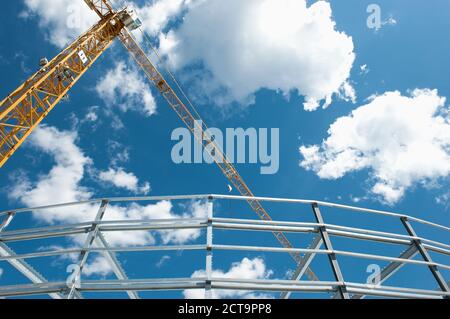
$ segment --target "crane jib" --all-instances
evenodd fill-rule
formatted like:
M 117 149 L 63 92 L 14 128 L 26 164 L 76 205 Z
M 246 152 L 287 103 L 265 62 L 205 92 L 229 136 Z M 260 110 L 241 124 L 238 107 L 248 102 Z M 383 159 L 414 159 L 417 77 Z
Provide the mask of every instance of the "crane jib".
M 254 195 L 237 171 L 235 167 L 228 161 L 225 155 L 212 139 L 203 133 L 203 125 L 200 130 L 196 130 L 197 123 L 204 123 L 202 119 L 195 117 L 177 95 L 170 85 L 156 68 L 131 34 L 124 28 L 119 37 L 123 44 L 147 76 L 155 85 L 171 107 L 187 126 L 199 143 L 208 145 L 213 148 L 216 156 L 212 156 L 224 174 L 236 188 L 242 196 L 252 198 Z M 257 199 L 249 199 L 247 201 L 254 212 L 263 220 L 269 221 L 273 220 Z M 274 232 L 275 237 L 283 247 L 291 249 L 293 246 L 283 232 Z M 300 253 L 290 252 L 290 255 L 298 265 L 302 263 L 303 259 Z M 305 273 L 311 281 L 318 281 L 318 278 L 309 267 Z
M 4 165 L 23 143 L 32 132 L 58 103 L 66 97 L 68 92 L 111 44 L 121 31 L 123 26 L 118 18 L 117 14 L 111 14 L 106 20 L 102 20 L 81 36 L 49 62 L 42 58 L 42 67 L 33 75 L 0 103 L 0 168 Z
M 41 59 L 41 69 L 0 103 L 0 167 L 2 167 L 17 150 L 32 132 L 58 103 L 65 98 L 68 92 L 111 44 L 118 37 L 148 78 L 155 86 L 192 133 L 198 142 L 214 150 L 213 158 L 223 173 L 243 197 L 249 198 L 247 202 L 255 213 L 263 220 L 268 221 L 272 220 L 270 216 L 248 187 L 234 166 L 227 159 L 224 153 L 208 135 L 204 133 L 206 125 L 197 123 L 204 123 L 194 108 L 192 113 L 177 95 L 169 84 L 155 67 L 126 27 L 133 29 L 139 26 L 141 22 L 129 8 L 116 13 L 108 0 L 84 0 L 89 7 L 100 17 L 100 21 L 49 62 L 45 59 Z M 292 249 L 292 245 L 283 232 L 274 232 L 274 236 L 284 248 Z M 305 264 L 304 256 L 291 250 L 289 254 L 299 266 Z M 305 273 L 311 281 L 319 281 L 317 277 L 308 266 Z

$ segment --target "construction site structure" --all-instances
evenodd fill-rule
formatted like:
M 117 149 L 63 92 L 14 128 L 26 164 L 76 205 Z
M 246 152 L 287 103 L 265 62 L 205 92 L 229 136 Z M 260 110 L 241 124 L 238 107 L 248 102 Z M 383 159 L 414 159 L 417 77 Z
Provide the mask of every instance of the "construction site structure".
M 41 60 L 41 69 L 0 103 L 0 168 L 4 165 L 56 105 L 67 96 L 69 91 L 112 43 L 117 37 L 119 39 L 148 78 L 156 87 L 171 107 L 192 133 L 197 141 L 210 151 L 212 157 L 228 180 L 242 196 L 249 198 L 248 203 L 256 214 L 263 220 L 270 221 L 271 217 L 254 195 L 237 170 L 211 136 L 206 133 L 207 127 L 190 101 L 184 102 L 154 65 L 134 37 L 130 32 L 141 26 L 141 22 L 133 9 L 126 8 L 116 12 L 108 0 L 84 0 L 87 5 L 99 15 L 100 21 L 71 44 L 57 56 L 47 63 L 45 59 Z M 273 232 L 274 235 L 283 247 L 288 248 L 294 247 L 282 232 Z M 300 253 L 290 252 L 291 257 L 297 265 L 301 265 L 305 260 Z M 305 274 L 310 280 L 317 281 L 319 277 L 308 267 Z
M 46 296 L 57 299 L 68 298 L 100 297 L 107 293 L 114 293 L 134 299 L 154 297 L 157 292 L 169 292 L 201 291 L 197 296 L 217 298 L 216 291 L 226 291 L 228 296 L 242 296 L 261 293 L 280 298 L 341 298 L 343 290 L 346 298 L 356 299 L 371 298 L 406 298 L 449 299 L 450 295 L 448 285 L 450 242 L 434 239 L 430 234 L 440 233 L 439 238 L 450 238 L 450 227 L 402 214 L 309 200 L 274 198 L 248 198 L 237 196 L 213 195 L 163 196 L 136 198 L 107 198 L 83 202 L 5 211 L 0 213 L 0 262 L 8 263 L 32 283 L 0 286 L 0 298 Z M 235 256 L 263 255 L 268 270 L 290 257 L 293 252 L 304 254 L 304 261 L 290 279 L 284 279 L 279 273 L 254 279 L 237 274 L 230 276 L 217 271 L 229 266 L 214 260 L 222 253 L 231 253 Z M 179 216 L 171 219 L 113 219 L 108 211 L 120 208 L 151 204 L 162 201 L 170 201 L 183 207 L 188 207 L 185 203 L 195 201 L 207 204 L 207 216 L 188 217 L 189 211 L 181 212 Z M 143 245 L 125 245 L 111 244 L 108 240 L 109 236 L 118 233 L 179 231 L 194 230 L 200 232 L 198 238 L 182 244 L 168 244 L 150 243 Z M 78 209 L 86 212 L 86 205 L 95 218 L 78 223 L 45 226 L 23 229 L 13 223 L 31 213 L 44 215 L 49 212 Z M 228 217 L 226 201 L 238 203 L 256 199 L 268 205 L 275 205 L 284 211 L 297 212 L 272 221 Z M 187 253 L 176 255 L 174 262 L 182 265 L 183 277 L 161 277 L 150 270 L 136 278 L 136 269 L 130 261 L 136 254 L 145 260 L 180 251 Z M 286 248 L 274 247 L 264 236 L 273 232 L 282 232 L 309 238 L 309 245 Z M 92 279 L 80 271 L 94 256 L 104 256 L 114 277 Z M 62 257 L 79 253 L 79 259 L 67 263 L 75 263 L 74 281 L 68 280 L 65 266 L 61 266 Z M 308 267 L 314 261 L 324 279 L 316 282 L 300 280 Z M 58 249 L 76 236 L 86 236 L 84 246 Z M 30 251 L 30 247 L 39 247 L 39 242 L 49 238 L 60 243 L 49 248 Z M 373 280 L 366 280 L 371 273 L 365 272 L 368 264 L 380 265 L 379 273 L 375 273 Z M 187 273 L 191 263 L 204 270 L 197 276 Z M 354 225 L 359 216 L 365 218 L 363 227 Z M 14 247 L 21 247 L 21 253 L 14 252 Z M 373 254 L 379 247 L 384 254 Z M 233 240 L 240 233 L 239 242 Z M 246 211 L 232 212 L 244 215 Z M 24 241 L 28 249 L 22 250 Z M 303 222 L 309 217 L 313 222 Z M 340 223 L 329 223 L 337 219 Z M 337 272 L 341 278 L 336 280 Z M 389 227 L 397 231 L 388 231 Z
M 115 39 L 119 39 L 148 79 L 158 90 L 170 106 L 194 136 L 197 141 L 210 151 L 212 157 L 224 175 L 262 221 L 265 228 L 270 229 L 282 248 L 274 248 L 286 253 L 294 260 L 296 269 L 293 280 L 298 281 L 305 275 L 313 286 L 320 282 L 319 278 L 310 268 L 311 256 L 319 253 L 318 249 L 295 249 L 285 234 L 285 230 L 292 230 L 274 223 L 271 217 L 263 206 L 260 199 L 254 195 L 237 170 L 211 136 L 207 134 L 207 127 L 170 72 L 171 79 L 182 93 L 183 98 L 155 66 L 131 32 L 141 27 L 142 23 L 134 10 L 129 7 L 116 11 L 108 0 L 83 0 L 91 9 L 96 12 L 100 20 L 91 28 L 50 61 L 45 58 L 41 59 L 39 70 L 13 92 L 0 102 L 0 168 L 4 165 L 60 101 L 66 99 L 70 90 L 95 63 Z M 314 243 L 316 247 L 323 244 L 325 248 L 325 253 L 331 264 L 335 281 L 331 288 L 323 289 L 335 292 L 338 298 L 350 298 L 351 287 L 345 284 L 344 278 L 337 261 L 337 254 L 334 250 L 317 205 L 313 205 L 315 216 L 317 220 Z M 22 261 L 29 256 L 16 256 L 5 245 L 5 239 L 0 237 L 3 255 L 0 259 L 11 261 L 15 266 L 25 271 L 35 284 L 32 289 L 40 288 L 51 290 L 48 284 Z M 80 266 L 75 277 L 79 277 L 82 272 L 92 245 L 96 241 L 102 241 L 100 234 L 100 222 L 109 201 L 104 200 L 97 219 L 90 227 L 96 231 L 90 231 L 84 247 L 80 251 Z M 419 252 L 426 258 L 425 262 L 432 270 L 442 291 L 438 296 L 447 296 L 448 286 L 425 251 L 426 245 L 419 242 L 416 246 Z M 103 249 L 112 263 L 120 280 L 126 281 L 120 267 L 116 265 L 112 252 L 103 242 Z M 67 294 L 68 298 L 81 297 L 75 278 Z M 5 228 L 19 211 L 10 211 L 1 229 Z M 61 291 L 57 289 L 51 292 L 52 297 L 61 296 Z M 136 297 L 136 289 L 128 289 L 129 295 Z M 205 227 L 212 227 L 213 221 L 209 218 Z M 212 288 L 213 282 L 207 278 L 206 285 Z M 207 272 L 211 273 L 211 263 L 207 263 Z M 206 247 L 210 251 L 212 247 L 210 242 Z

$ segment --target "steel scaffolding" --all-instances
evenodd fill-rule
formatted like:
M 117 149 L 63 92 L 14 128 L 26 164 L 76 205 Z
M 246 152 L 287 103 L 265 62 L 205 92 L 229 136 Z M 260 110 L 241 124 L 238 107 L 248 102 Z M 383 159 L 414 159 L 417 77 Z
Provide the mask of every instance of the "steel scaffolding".
M 444 238 L 449 238 L 450 227 L 402 214 L 342 205 L 320 201 L 276 198 L 255 198 L 262 202 L 309 205 L 314 222 L 280 221 L 267 221 L 250 219 L 218 218 L 214 212 L 214 203 L 219 200 L 248 201 L 247 197 L 220 195 L 192 195 L 131 198 L 111 198 L 33 208 L 11 210 L 0 213 L 0 262 L 7 262 L 30 280 L 30 284 L 0 286 L 0 297 L 29 297 L 35 295 L 46 295 L 55 299 L 84 298 L 83 294 L 89 292 L 123 292 L 133 299 L 140 298 L 139 292 L 170 290 L 201 289 L 205 291 L 205 298 L 213 298 L 213 290 L 279 292 L 281 298 L 290 298 L 293 293 L 329 293 L 330 298 L 361 299 L 370 296 L 389 298 L 421 298 L 450 299 L 449 285 L 444 275 L 450 268 L 450 264 L 434 262 L 431 255 L 450 256 L 450 244 L 422 237 L 417 234 L 413 224 L 444 232 Z M 198 278 L 129 279 L 123 266 L 116 257 L 116 253 L 183 251 L 205 251 L 205 277 Z M 290 280 L 234 278 L 219 278 L 214 276 L 213 269 L 214 254 L 220 251 L 272 253 L 287 254 L 298 253 L 304 256 Z M 108 220 L 108 206 L 114 203 L 126 204 L 170 200 L 196 200 L 207 201 L 208 213 L 205 218 L 183 218 L 159 220 Z M 182 229 L 196 229 L 205 231 L 206 242 L 202 244 L 168 245 L 154 245 L 115 247 L 109 245 L 104 235 L 111 232 L 164 231 Z M 20 214 L 81 206 L 87 204 L 99 206 L 95 220 L 89 222 L 14 230 L 6 230 Z M 260 245 L 254 246 L 215 244 L 213 235 L 217 230 L 267 233 L 312 234 L 313 238 L 308 248 L 285 248 Z M 386 217 L 399 221 L 404 228 L 404 234 L 326 223 L 322 210 L 333 209 Z M 26 260 L 63 256 L 69 254 L 78 254 L 78 267 L 71 280 L 63 282 L 50 282 L 35 270 Z M 379 281 L 376 285 L 346 281 L 338 257 L 377 260 L 389 263 L 379 274 Z M 435 281 L 432 289 L 418 289 L 383 285 L 405 265 L 415 265 L 428 268 Z M 47 250 L 17 254 L 10 248 L 10 243 L 80 235 L 87 235 L 83 245 L 75 248 Z M 334 249 L 333 239 L 338 238 L 404 246 L 404 251 L 397 257 Z M 101 253 L 107 260 L 117 280 L 81 280 L 81 274 L 90 253 Z M 330 281 L 302 281 L 304 273 L 319 254 L 327 257 L 334 279 Z

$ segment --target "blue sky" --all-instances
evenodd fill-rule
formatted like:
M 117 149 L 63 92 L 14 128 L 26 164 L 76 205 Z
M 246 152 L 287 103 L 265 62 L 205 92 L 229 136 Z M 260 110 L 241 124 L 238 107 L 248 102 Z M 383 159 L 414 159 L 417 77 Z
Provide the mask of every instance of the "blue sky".
M 367 27 L 367 6 L 374 1 L 349 0 L 345 1 L 329 1 L 332 14 L 327 21 L 336 21 L 335 30 L 323 27 L 325 40 L 317 38 L 294 39 L 293 52 L 302 44 L 307 52 L 316 52 L 314 57 L 302 54 L 290 61 L 290 38 L 270 43 L 270 35 L 251 27 L 242 30 L 266 40 L 261 44 L 253 38 L 248 44 L 231 41 L 220 56 L 212 54 L 223 45 L 219 39 L 237 36 L 233 32 L 252 18 L 250 10 L 258 7 L 251 0 L 239 14 L 223 13 L 229 28 L 218 22 L 198 19 L 198 13 L 209 8 L 178 5 L 183 1 L 161 1 L 167 20 L 152 21 L 151 1 L 135 1 L 143 14 L 144 25 L 153 42 L 169 58 L 168 62 L 198 107 L 199 112 L 210 127 L 227 128 L 280 128 L 280 171 L 274 175 L 260 175 L 259 165 L 239 164 L 237 168 L 257 196 L 315 199 L 401 212 L 448 226 L 449 192 L 449 109 L 450 87 L 447 77 L 450 71 L 448 30 L 450 26 L 450 1 L 433 1 L 377 0 L 384 23 L 378 32 Z M 74 182 L 51 184 L 71 188 L 47 193 L 44 199 L 56 203 L 78 199 L 121 196 L 227 193 L 227 182 L 216 166 L 203 164 L 175 165 L 171 158 L 171 132 L 182 124 L 175 114 L 135 68 L 120 43 L 115 43 L 71 91 L 69 101 L 60 104 L 44 121 L 44 129 L 18 151 L 0 172 L 0 196 L 3 210 L 41 203 L 39 183 L 51 179 L 51 169 L 69 170 Z M 6 3 L 0 14 L 0 95 L 5 97 L 37 69 L 40 56 L 54 57 L 61 49 L 61 43 L 80 33 L 83 27 L 65 30 L 64 13 L 50 14 L 44 4 L 35 6 L 21 0 Z M 138 278 L 148 271 L 161 273 L 163 277 L 189 276 L 202 267 L 192 253 L 172 254 L 162 267 L 156 266 L 162 256 L 119 256 L 131 269 L 131 276 Z M 217 267 L 227 272 L 233 262 L 262 257 L 268 271 L 280 279 L 291 266 L 288 259 L 272 260 L 270 255 L 238 255 L 218 256 Z M 427 159 L 420 161 L 424 154 L 398 151 L 404 141 L 388 137 L 392 132 L 407 136 L 414 128 L 417 132 L 406 145 L 411 148 L 432 141 Z M 406 268 L 398 282 L 412 286 L 429 287 L 427 271 Z M 324 110 L 304 111 L 305 96 L 323 100 L 323 94 L 333 94 L 332 104 Z M 349 276 L 363 281 L 369 261 L 354 262 L 342 260 Z M 57 264 L 58 274 L 43 261 L 30 262 L 51 278 L 64 278 L 68 259 Z M 352 86 L 357 98 L 339 97 L 335 90 L 322 92 L 329 81 Z M 0 262 L 3 274 L 0 278 L 1 285 L 25 281 L 4 262 Z M 18 220 L 14 228 L 44 225 L 43 218 L 29 217 Z M 248 219 L 254 216 L 247 210 L 241 217 L 231 214 L 233 204 L 222 202 L 219 207 L 220 214 Z M 349 114 L 367 104 L 366 115 L 374 116 L 374 121 L 359 122 L 363 117 Z M 367 143 L 352 140 L 344 131 L 353 125 Z M 337 156 L 343 150 L 357 152 L 343 165 Z M 245 54 L 267 49 L 268 57 L 258 52 L 251 63 L 245 64 Z M 340 118 L 349 116 L 347 125 L 336 125 L 336 136 L 328 130 Z M 316 262 L 315 269 L 325 277 L 329 276 L 326 263 Z M 316 145 L 318 160 L 299 151 L 302 146 L 311 150 Z M 272 215 L 274 219 L 292 218 L 293 211 Z M 188 269 L 180 269 L 176 266 L 185 258 L 190 261 Z M 174 202 L 170 213 L 179 214 L 184 209 Z M 48 145 L 57 139 L 66 143 L 67 148 Z M 349 72 L 343 78 L 326 66 Z M 203 208 L 188 203 L 191 215 Z M 354 60 L 346 55 L 350 38 Z M 300 21 L 302 17 L 294 12 L 288 21 Z M 274 19 L 272 29 L 287 27 Z M 407 274 L 415 274 L 416 282 L 406 282 Z M 329 138 L 341 146 L 321 144 Z M 177 297 L 177 292 L 150 296 Z M 262 235 L 260 239 L 275 245 L 272 238 Z M 239 1 L 230 1 L 230 9 L 239 7 Z M 179 40 L 179 47 L 169 47 L 173 39 Z M 448 241 L 448 235 L 439 234 L 437 240 Z M 154 100 L 142 102 L 150 91 Z M 68 240 L 58 245 L 69 246 L 75 242 Z M 29 248 L 23 243 L 14 248 L 18 250 Z M 248 89 L 242 88 L 240 81 L 250 83 Z M 236 64 L 238 70 L 221 68 Z M 362 218 L 360 222 L 368 226 L 372 222 Z M 211 29 L 201 27 L 202 23 L 210 23 Z M 110 86 L 100 86 L 105 77 Z M 370 253 L 371 246 L 359 247 Z M 397 97 L 385 94 L 399 91 Z M 55 245 L 54 240 L 40 246 Z M 308 6 L 314 6 L 316 1 L 308 1 Z M 314 74 L 324 75 L 316 81 Z M 432 111 L 420 113 L 423 107 Z M 65 152 L 67 158 L 57 159 Z M 205 47 L 193 44 L 208 43 Z M 235 238 L 246 238 L 242 233 Z

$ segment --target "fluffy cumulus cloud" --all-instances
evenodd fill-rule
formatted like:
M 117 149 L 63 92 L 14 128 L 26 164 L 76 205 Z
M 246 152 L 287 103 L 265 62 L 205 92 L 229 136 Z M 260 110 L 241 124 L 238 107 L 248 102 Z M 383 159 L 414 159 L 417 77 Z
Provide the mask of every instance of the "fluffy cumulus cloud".
M 62 48 L 75 39 L 84 32 L 88 30 L 98 19 L 97 15 L 81 0 L 74 1 L 72 0 L 24 0 L 25 10 L 21 12 L 20 17 L 26 19 L 36 18 L 40 27 L 44 32 L 46 39 L 55 46 Z M 136 1 L 113 1 L 109 0 L 117 10 L 125 4 L 136 8 L 143 23 L 143 28 L 151 35 L 156 35 L 165 27 L 172 18 L 178 15 L 185 6 L 190 3 L 190 0 L 162 0 L 147 2 L 140 7 Z
M 354 99 L 354 92 L 349 86 L 348 80 L 355 57 L 352 38 L 337 29 L 333 18 L 330 4 L 325 1 L 317 1 L 308 6 L 305 0 L 249 0 L 245 1 L 197 0 L 188 4 L 182 23 L 176 30 L 172 30 L 160 37 L 160 49 L 176 70 L 190 65 L 189 72 L 191 77 L 195 77 L 200 89 L 219 103 L 238 101 L 245 104 L 253 103 L 255 92 L 264 88 L 280 91 L 287 95 L 294 91 L 304 96 L 306 101 L 304 107 L 308 110 L 317 109 L 322 101 L 324 108 L 330 104 L 334 94 Z M 202 65 L 202 71 L 197 73 L 192 71 L 192 65 Z
M 104 277 L 112 273 L 112 269 L 106 257 L 102 256 L 98 256 L 91 262 L 86 264 L 83 268 L 83 274 L 87 276 L 100 276 Z
M 91 253 L 88 258 L 88 260 L 85 264 L 82 271 L 83 275 L 88 277 L 95 276 L 105 277 L 113 273 L 113 270 L 105 254 L 95 253 Z M 77 253 L 72 253 L 68 254 L 64 254 L 57 257 L 57 260 L 52 261 L 52 266 L 61 265 L 68 261 L 72 264 L 78 264 L 80 255 Z M 58 245 L 43 246 L 39 247 L 38 251 L 52 251 L 68 249 L 78 249 L 82 243 L 77 244 L 75 240 L 75 244 L 69 247 L 66 247 Z M 94 242 L 93 247 L 98 247 Z
M 36 182 L 32 183 L 28 180 L 22 177 L 17 182 L 11 195 L 14 199 L 19 199 L 24 204 L 28 206 L 33 207 L 56 202 L 68 202 L 83 201 L 90 198 L 91 194 L 87 188 L 80 187 L 80 183 L 84 177 L 85 167 L 91 163 L 91 159 L 85 155 L 82 151 L 75 143 L 77 136 L 76 132 L 66 131 L 60 131 L 53 127 L 38 127 L 30 137 L 28 143 L 38 150 L 51 156 L 55 163 L 49 172 L 41 176 Z M 57 217 L 53 213 L 49 213 L 42 217 L 49 221 Z M 61 218 L 69 217 L 69 215 L 57 215 Z
M 308 5 L 305 0 L 250 0 L 246 1 L 232 0 L 228 1 L 212 0 L 160 0 L 139 5 L 135 0 L 126 2 L 135 6 L 144 23 L 143 29 L 153 36 L 160 36 L 160 48 L 174 68 L 179 69 L 189 66 L 189 72 L 183 73 L 187 80 L 195 80 L 194 95 L 211 100 L 220 105 L 237 101 L 243 104 L 252 104 L 255 93 L 264 88 L 280 91 L 287 96 L 295 92 L 305 97 L 304 107 L 308 110 L 317 109 L 322 102 L 325 108 L 332 102 L 333 95 L 348 100 L 354 100 L 356 96 L 348 80 L 355 57 L 352 38 L 336 29 L 330 4 L 325 1 L 318 1 Z M 81 1 L 62 0 L 56 2 L 48 0 L 25 0 L 26 10 L 22 13 L 23 17 L 36 16 L 49 41 L 61 48 L 96 21 L 96 15 Z M 135 73 L 120 62 L 97 86 L 97 91 L 109 104 L 121 99 L 120 106 L 127 110 L 138 105 L 148 116 L 156 112 L 152 94 Z M 169 22 L 177 18 L 181 23 L 170 25 L 173 30 L 167 30 Z M 193 65 L 201 67 L 193 71 Z
M 381 95 L 373 96 L 367 104 L 356 109 L 350 115 L 337 119 L 331 126 L 328 132 L 329 136 L 321 145 L 303 146 L 299 149 L 303 158 L 301 166 L 316 173 L 321 179 L 338 179 L 351 172 L 367 169 L 371 171 L 371 192 L 390 204 L 398 202 L 404 195 L 407 189 L 417 184 L 432 185 L 441 178 L 447 177 L 450 173 L 450 115 L 449 108 L 445 106 L 446 99 L 439 96 L 437 90 L 423 89 L 416 89 L 408 96 L 404 96 L 399 92 L 387 92 Z
M 122 188 L 132 192 L 136 194 L 143 194 L 145 195 L 149 193 L 151 189 L 150 187 L 150 183 L 146 182 L 139 186 L 139 181 L 135 174 L 126 172 L 121 168 L 115 169 L 111 167 L 108 171 L 104 171 L 99 173 L 99 179 L 105 182 L 111 183 L 113 185 L 118 188 Z
M 21 17 L 27 19 L 35 17 L 39 25 L 43 30 L 48 41 L 61 48 L 65 46 L 91 27 L 98 19 L 97 15 L 86 5 L 84 1 L 62 0 L 55 1 L 53 0 L 24 0 L 25 10 L 21 13 Z
M 113 270 L 105 254 L 95 253 L 91 253 L 89 256 L 87 261 L 84 266 L 82 271 L 83 275 L 88 277 L 95 276 L 105 277 L 113 273 Z M 65 254 L 58 256 L 57 260 L 53 261 L 52 265 L 59 265 L 64 264 L 64 262 L 68 261 L 72 264 L 78 264 L 80 255 L 77 253 L 72 253 L 68 254 Z M 70 247 L 58 246 L 60 245 L 43 246 L 39 248 L 39 251 L 52 251 L 68 249 L 78 249 L 81 244 L 76 243 Z M 94 243 L 94 247 L 98 246 Z
M 167 244 L 171 243 L 180 244 L 192 241 L 198 239 L 200 235 L 200 230 L 184 229 L 185 230 L 180 230 L 172 231 L 174 230 L 162 231 L 160 232 L 163 243 Z M 162 217 L 164 219 L 177 218 L 203 218 L 207 217 L 208 213 L 208 206 L 206 202 L 196 201 L 192 201 L 186 208 L 186 213 L 182 214 L 181 216 L 177 216 L 172 213 Z
M 134 6 L 138 13 L 141 20 L 142 20 L 143 24 L 142 28 L 150 35 L 157 35 L 166 27 L 170 20 L 180 14 L 184 7 L 191 2 L 188 0 L 159 0 L 149 3 L 145 3 L 142 7 Z
M 128 67 L 122 60 L 116 63 L 114 68 L 110 70 L 100 79 L 95 88 L 97 93 L 105 102 L 109 107 L 118 106 L 122 111 L 135 110 L 140 112 L 148 116 L 150 116 L 156 113 L 156 103 L 151 91 L 150 87 L 147 82 L 139 73 L 136 69 Z
M 91 199 L 93 195 L 88 189 L 82 186 L 84 180 L 87 176 L 89 171 L 88 167 L 94 164 L 76 144 L 77 135 L 73 132 L 61 131 L 52 127 L 40 127 L 33 132 L 28 143 L 37 150 L 49 155 L 53 166 L 49 172 L 40 174 L 37 181 L 31 181 L 21 175 L 14 181 L 10 195 L 11 199 L 18 201 L 29 207 L 45 206 L 53 203 L 72 202 L 82 201 Z M 207 217 L 207 205 L 203 202 L 191 202 L 184 207 L 184 214 L 175 214 L 173 204 L 169 201 L 162 201 L 142 206 L 135 203 L 127 206 L 109 205 L 105 216 L 105 220 L 170 219 L 184 217 Z M 185 229 L 173 231 L 163 231 L 154 233 L 145 231 L 131 232 L 113 232 L 104 234 L 111 246 L 131 246 L 153 244 L 159 240 L 166 244 L 174 243 L 179 244 L 198 239 L 202 233 L 199 229 Z M 99 205 L 87 204 L 61 209 L 49 209 L 32 212 L 37 221 L 48 224 L 73 223 L 92 221 L 98 212 Z M 94 271 L 103 275 L 111 269 L 100 267 L 107 264 L 101 259 L 95 259 L 87 269 L 91 275 Z M 78 246 L 84 244 L 85 236 L 74 236 L 72 244 Z M 140 184 L 136 178 L 136 185 Z M 104 268 L 104 272 L 98 270 Z
M 213 270 L 212 278 L 231 279 L 267 279 L 272 275 L 272 271 L 267 269 L 267 266 L 262 258 L 256 258 L 252 259 L 244 258 L 242 261 L 233 263 L 230 269 L 226 272 L 219 270 Z M 266 297 L 268 296 L 259 296 L 247 291 L 213 290 L 213 299 L 238 298 L 246 298 L 244 299 Z M 191 289 L 183 291 L 186 299 L 203 299 L 205 296 L 205 290 L 198 290 Z M 200 270 L 193 273 L 192 278 L 205 278 L 206 274 L 204 270 Z

